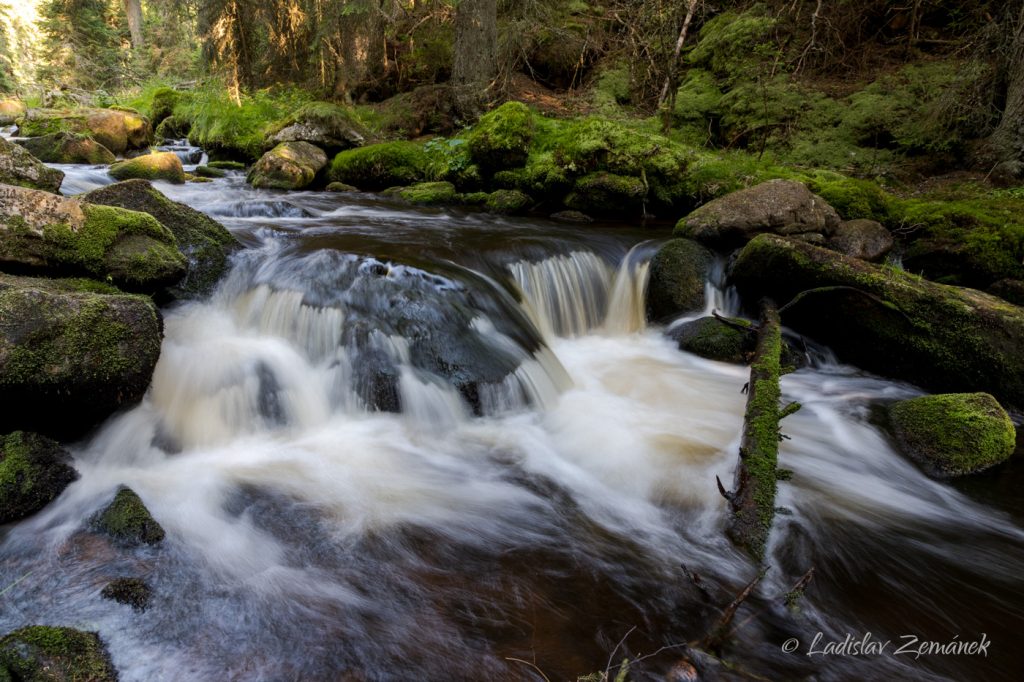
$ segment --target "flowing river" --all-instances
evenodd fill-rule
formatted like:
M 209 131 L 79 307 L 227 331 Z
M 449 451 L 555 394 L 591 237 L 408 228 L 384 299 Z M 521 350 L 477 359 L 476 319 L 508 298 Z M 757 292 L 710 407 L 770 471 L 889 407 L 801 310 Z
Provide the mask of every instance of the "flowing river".
M 714 480 L 732 481 L 742 423 L 748 369 L 699 359 L 644 323 L 643 292 L 653 233 L 621 226 L 574 226 L 442 209 L 412 209 L 369 195 L 254 191 L 238 173 L 211 183 L 158 188 L 224 223 L 245 246 L 211 297 L 165 308 L 165 341 L 150 391 L 142 404 L 112 419 L 72 449 L 81 478 L 43 512 L 0 531 L 0 633 L 29 624 L 60 624 L 101 633 L 123 680 L 571 680 L 633 658 L 632 679 L 662 680 L 757 571 L 723 536 L 726 507 Z M 723 654 L 741 672 L 721 670 L 722 679 L 864 680 L 1017 680 L 1020 671 L 1019 628 L 1024 619 L 1024 520 L 1020 463 L 956 486 L 930 480 L 894 451 L 877 422 L 878 406 L 919 390 L 865 374 L 816 353 L 810 366 L 782 379 L 783 392 L 805 408 L 785 420 L 780 465 L 794 473 L 781 484 L 768 574 L 739 612 Z M 88 532 L 88 521 L 123 483 L 136 490 L 168 534 L 159 547 L 128 551 Z M 938 641 L 982 639 L 990 640 L 987 656 L 895 655 L 903 635 Z M 99 597 L 105 583 L 123 575 L 147 578 L 155 594 L 143 614 Z M 893 642 L 882 655 L 807 655 L 820 631 L 819 649 L 849 635 Z M 111 182 L 104 169 L 63 165 L 69 195 Z M 797 613 L 785 607 L 785 593 L 812 566 L 816 572 Z M 709 282 L 709 308 L 736 313 L 736 298 Z M 781 650 L 791 637 L 800 641 L 795 652 Z

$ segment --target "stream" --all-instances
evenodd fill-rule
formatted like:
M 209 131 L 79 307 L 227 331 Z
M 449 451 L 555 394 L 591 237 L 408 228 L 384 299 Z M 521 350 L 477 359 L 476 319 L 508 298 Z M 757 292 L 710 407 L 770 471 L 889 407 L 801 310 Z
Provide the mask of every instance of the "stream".
M 631 680 L 662 680 L 756 572 L 723 535 L 727 507 L 714 481 L 732 482 L 742 424 L 748 368 L 708 361 L 678 350 L 662 329 L 644 324 L 646 266 L 662 234 L 619 225 L 577 226 L 446 209 L 415 209 L 366 194 L 255 191 L 233 172 L 211 183 L 156 187 L 222 222 L 243 244 L 228 274 L 208 299 L 168 306 L 162 352 L 147 398 L 71 448 L 81 477 L 41 513 L 0 530 L 0 632 L 31 624 L 65 625 L 101 633 L 123 680 L 569 680 L 632 659 Z M 806 367 L 782 379 L 783 396 L 804 406 L 784 422 L 779 465 L 793 474 L 781 484 L 765 579 L 739 612 L 723 658 L 763 679 L 1017 680 L 1021 667 L 1017 638 L 1024 618 L 1024 474 L 1016 463 L 956 486 L 931 480 L 896 452 L 878 422 L 879 406 L 921 391 L 844 366 L 823 351 Z M 161 546 L 128 551 L 88 532 L 88 521 L 124 483 L 136 491 L 168 534 Z M 894 655 L 903 635 L 942 642 L 980 639 L 990 640 L 986 655 Z M 143 614 L 99 597 L 103 585 L 119 576 L 145 577 L 155 596 Z M 824 643 L 865 636 L 894 642 L 883 655 L 807 655 L 817 632 Z M 112 182 L 104 168 L 57 166 L 67 174 L 62 191 L 73 195 Z M 797 613 L 786 608 L 785 593 L 812 566 L 816 572 Z M 708 310 L 737 313 L 737 297 L 710 281 Z M 791 637 L 800 641 L 796 652 L 781 650 Z M 723 670 L 721 679 L 751 679 Z

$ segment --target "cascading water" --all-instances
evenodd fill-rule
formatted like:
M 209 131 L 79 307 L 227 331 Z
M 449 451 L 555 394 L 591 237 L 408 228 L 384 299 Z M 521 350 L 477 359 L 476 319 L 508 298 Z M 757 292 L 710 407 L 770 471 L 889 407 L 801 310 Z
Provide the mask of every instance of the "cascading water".
M 255 192 L 233 177 L 198 186 L 158 186 L 172 197 L 220 217 L 247 246 L 213 296 L 165 310 L 165 342 L 149 394 L 140 406 L 113 418 L 73 452 L 82 477 L 42 513 L 0 532 L 0 632 L 35 622 L 100 631 L 124 680 L 524 680 L 571 679 L 626 657 L 644 659 L 632 669 L 636 679 L 660 679 L 755 572 L 723 537 L 725 506 L 714 479 L 730 480 L 739 441 L 747 370 L 683 354 L 658 330 L 644 326 L 643 291 L 651 245 L 642 231 L 570 228 L 441 210 L 413 211 L 364 196 Z M 805 408 L 785 422 L 780 464 L 794 474 L 780 485 L 780 515 L 769 552 L 772 571 L 743 612 L 726 659 L 773 679 L 969 679 L 980 665 L 972 658 L 803 656 L 813 632 L 834 639 L 871 632 L 881 639 L 975 637 L 983 631 L 993 643 L 983 679 L 1013 679 L 1024 547 L 1020 520 L 926 477 L 896 454 L 873 422 L 873 406 L 916 390 L 828 363 L 784 377 L 783 392 Z M 168 533 L 161 547 L 126 552 L 89 531 L 88 520 L 123 483 L 135 489 Z M 100 588 L 122 574 L 147 578 L 156 596 L 143 614 L 101 599 Z M 781 605 L 793 582 L 812 565 L 817 574 L 797 616 Z M 74 191 L 102 181 L 93 170 L 64 166 Z M 711 282 L 708 307 L 735 314 L 736 301 Z M 806 642 L 798 654 L 779 650 L 791 636 Z

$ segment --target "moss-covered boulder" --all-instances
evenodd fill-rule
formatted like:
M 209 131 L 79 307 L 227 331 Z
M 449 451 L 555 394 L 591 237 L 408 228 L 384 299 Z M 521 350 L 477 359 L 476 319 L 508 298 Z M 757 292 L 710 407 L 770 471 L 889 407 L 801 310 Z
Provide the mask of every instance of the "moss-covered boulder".
M 66 110 L 44 109 L 30 109 L 18 120 L 19 134 L 25 137 L 38 137 L 60 132 L 78 133 L 88 135 L 115 154 L 121 154 L 130 149 L 138 149 L 148 146 L 152 132 L 148 119 L 134 111 L 118 109 L 84 109 Z
M 889 414 L 894 434 L 903 452 L 921 466 L 929 475 L 939 478 L 955 477 L 982 471 L 1004 461 L 1013 454 L 1015 447 L 1015 430 L 1010 418 L 994 397 L 986 393 L 969 393 L 925 396 L 897 402 L 890 406 Z
M 212 179 L 222 178 L 227 176 L 227 171 L 219 168 L 212 167 L 208 165 L 197 166 L 193 172 L 195 176 Z
M 182 164 L 178 156 L 172 152 L 154 152 L 113 164 L 109 171 L 111 176 L 118 180 L 138 179 L 155 180 L 162 180 L 177 184 L 183 184 L 186 179 Z
M 459 196 L 454 185 L 449 182 L 427 182 L 396 189 L 392 194 L 411 204 L 420 205 L 429 205 L 452 204 L 458 202 Z
M 652 258 L 646 296 L 647 318 L 652 321 L 665 322 L 684 313 L 700 309 L 705 305 L 705 284 L 715 256 L 707 249 L 692 240 L 676 238 L 666 242 Z
M 64 178 L 64 173 L 58 170 L 47 167 L 24 148 L 5 139 L 0 137 L 0 184 L 13 185 L 57 193 Z
M 83 200 L 95 204 L 118 207 L 146 213 L 153 217 L 175 237 L 178 247 L 187 259 L 187 271 L 184 277 L 172 287 L 171 292 L 175 297 L 189 297 L 209 292 L 226 270 L 229 254 L 236 249 L 238 243 L 228 230 L 208 216 L 184 204 L 170 200 L 146 180 L 129 180 L 103 187 L 83 195 Z
M 185 274 L 185 258 L 178 249 L 174 235 L 149 215 L 114 207 L 96 205 L 36 190 L 0 185 L 0 270 L 68 276 L 89 276 L 133 290 L 150 292 L 175 283 Z
M 470 155 L 473 161 L 486 171 L 491 172 L 498 170 L 525 166 L 534 132 L 532 114 L 527 106 L 519 102 L 508 102 L 483 116 L 467 137 Z
M 125 547 L 136 547 L 144 545 L 156 545 L 164 539 L 165 531 L 153 517 L 137 494 L 127 486 L 121 486 L 108 506 L 96 514 L 91 523 L 93 529 L 110 537 L 119 545 Z
M 116 157 L 111 151 L 88 136 L 76 133 L 60 132 L 44 136 L 17 141 L 22 146 L 38 159 L 47 163 L 78 164 L 99 164 L 108 165 L 116 162 Z
M 14 124 L 16 120 L 25 114 L 26 108 L 24 104 L 20 100 L 9 98 L 0 98 L 0 126 L 8 126 Z
M 106 585 L 101 592 L 101 596 L 106 599 L 130 606 L 137 611 L 145 611 L 152 596 L 152 590 L 146 581 L 138 578 L 123 577 L 115 579 Z
M 0 679 L 30 682 L 117 682 L 118 676 L 103 642 L 97 633 L 80 631 L 71 628 L 46 626 L 29 626 L 12 632 L 0 639 Z
M 671 331 L 668 335 L 678 343 L 679 349 L 707 359 L 742 365 L 747 364 L 756 344 L 756 336 L 750 322 L 742 319 L 732 319 L 727 322 L 714 317 L 705 317 L 682 324 Z
M 516 190 L 499 190 L 486 194 L 484 201 L 484 205 L 488 211 L 499 214 L 510 215 L 523 213 L 530 209 L 534 203 L 533 199 L 523 192 Z
M 71 465 L 71 456 L 57 442 L 37 434 L 19 431 L 0 437 L 0 524 L 8 523 L 33 514 L 41 509 L 54 499 L 72 482 L 79 477 Z
M 336 155 L 332 162 L 329 174 L 332 181 L 351 185 L 367 191 L 377 191 L 396 186 L 402 186 L 414 184 L 425 179 L 426 169 L 429 160 L 421 145 L 413 142 L 389 142 L 343 151 Z
M 744 244 L 756 235 L 762 233 L 793 235 L 804 233 L 830 234 L 840 225 L 840 218 L 836 212 L 825 200 L 811 192 L 803 183 L 787 180 L 771 180 L 750 188 L 737 191 L 703 205 L 681 220 L 675 228 L 675 235 L 691 238 L 717 248 L 730 248 Z
M 865 219 L 856 219 L 840 223 L 827 239 L 827 246 L 832 249 L 848 256 L 874 262 L 881 261 L 892 249 L 894 245 L 893 235 L 882 225 L 876 221 Z
M 154 137 L 158 140 L 181 140 L 187 138 L 191 129 L 191 124 L 187 119 L 172 115 L 163 119 L 156 127 Z
M 604 172 L 596 172 L 580 178 L 576 181 L 573 191 L 565 198 L 565 206 L 581 212 L 621 213 L 634 211 L 643 204 L 647 190 L 642 180 L 636 177 L 622 176 Z
M 160 352 L 162 334 L 160 316 L 151 300 L 143 296 L 124 294 L 109 286 L 88 280 L 53 280 L 0 275 L 0 434 L 20 428 L 62 438 L 79 436 L 120 408 L 134 404 L 144 395 Z
M 842 360 L 884 375 L 908 380 L 934 390 L 958 392 L 986 391 L 1010 406 L 1024 406 L 1024 309 L 997 298 L 974 290 L 933 283 L 895 268 L 874 265 L 795 240 L 762 234 L 746 245 L 736 260 L 730 276 L 742 295 L 751 300 L 770 295 L 781 304 L 793 301 L 782 313 L 785 325 L 831 347 Z
M 279 144 L 261 157 L 248 173 L 247 179 L 253 187 L 290 190 L 301 189 L 310 185 L 316 177 L 318 172 L 327 165 L 327 156 L 321 149 L 309 143 L 301 141 L 292 141 Z
M 325 187 L 325 191 L 331 192 L 342 193 L 357 192 L 359 189 L 354 186 L 339 182 L 331 182 Z
M 364 145 L 370 136 L 368 130 L 358 121 L 350 108 L 327 102 L 312 102 L 304 105 L 285 119 L 272 126 L 267 136 L 267 143 L 274 145 L 289 142 L 306 142 L 329 152 L 336 152 Z
M 220 160 L 218 161 L 210 161 L 207 165 L 209 168 L 226 170 L 245 170 L 247 166 L 242 162 L 227 160 Z

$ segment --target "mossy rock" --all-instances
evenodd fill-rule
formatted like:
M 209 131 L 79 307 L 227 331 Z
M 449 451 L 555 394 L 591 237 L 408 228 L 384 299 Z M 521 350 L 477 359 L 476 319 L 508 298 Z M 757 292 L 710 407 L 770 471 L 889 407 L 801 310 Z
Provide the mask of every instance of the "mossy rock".
M 149 143 L 152 131 L 148 119 L 131 110 L 103 109 L 77 109 L 73 110 L 31 109 L 18 122 L 20 135 L 27 137 L 37 137 L 59 132 L 87 134 L 115 154 L 120 154 L 130 149 L 144 148 Z
M 634 177 L 622 176 L 604 172 L 596 172 L 577 179 L 574 189 L 565 200 L 565 205 L 573 210 L 619 214 L 632 211 L 642 206 L 647 190 L 642 180 Z
M 994 397 L 986 393 L 973 393 L 924 396 L 894 403 L 888 410 L 895 436 L 903 452 L 921 466 L 929 475 L 939 478 L 948 478 L 980 472 L 1008 459 L 1014 452 L 1016 439 L 1015 430 L 1010 418 Z
M 524 213 L 535 204 L 533 199 L 523 192 L 516 190 L 498 190 L 487 194 L 484 205 L 489 212 L 508 215 Z
M 137 494 L 126 486 L 120 486 L 112 502 L 92 519 L 91 525 L 93 529 L 110 537 L 119 545 L 125 547 L 134 547 L 159 544 L 164 538 L 166 533 L 156 521 Z
M 157 126 L 154 135 L 158 140 L 162 139 L 167 140 L 180 140 L 188 137 L 191 127 L 190 122 L 186 119 L 172 115 L 163 119 Z
M 124 577 L 115 579 L 106 585 L 101 592 L 101 596 L 106 599 L 130 606 L 137 611 L 145 611 L 149 604 L 152 594 L 152 590 L 146 581 L 136 578 Z
M 430 182 L 422 183 L 399 189 L 393 193 L 404 201 L 417 205 L 436 205 L 457 203 L 459 196 L 454 185 L 449 182 Z
M 111 662 L 107 649 L 97 633 L 80 631 L 71 628 L 46 626 L 30 626 L 13 631 L 0 639 L 0 674 L 5 672 L 11 680 L 31 682 L 117 682 L 118 675 Z
M 261 157 L 248 173 L 247 180 L 255 188 L 294 190 L 305 188 L 313 182 L 318 172 L 327 165 L 327 155 L 319 148 L 304 141 L 292 141 L 279 144 Z
M 88 136 L 75 133 L 60 132 L 40 137 L 21 140 L 17 143 L 25 148 L 38 159 L 47 163 L 76 164 L 97 164 L 108 165 L 115 162 L 116 158 L 112 152 Z
M 729 248 L 742 245 L 759 233 L 790 235 L 805 233 L 831 234 L 840 224 L 840 218 L 834 209 L 820 197 L 812 193 L 803 183 L 787 180 L 771 180 L 750 188 L 737 191 L 707 203 L 680 220 L 675 230 L 677 236 L 690 238 L 716 248 Z
M 492 180 L 494 186 L 506 189 L 517 189 L 532 196 L 551 201 L 560 201 L 573 186 L 574 180 L 571 173 L 557 163 L 552 152 L 531 153 L 526 167 L 496 172 Z
M 483 116 L 468 135 L 468 146 L 471 159 L 487 172 L 525 166 L 534 132 L 532 114 L 525 104 L 518 102 L 508 102 Z
M 704 317 L 683 324 L 671 331 L 669 336 L 678 343 L 679 349 L 707 359 L 741 365 L 747 364 L 756 344 L 756 333 L 749 321 L 738 319 L 731 319 L 727 322 L 714 317 Z M 747 331 L 737 327 L 745 327 Z
M 358 192 L 359 190 L 354 186 L 339 182 L 332 182 L 325 187 L 325 191 L 332 192 L 341 193 Z
M 228 170 L 244 170 L 247 168 L 246 164 L 237 161 L 225 160 L 218 161 L 211 161 L 206 165 L 210 168 Z
M 70 466 L 71 458 L 68 452 L 53 440 L 37 434 L 19 431 L 0 437 L 0 525 L 26 517 L 39 511 L 53 500 L 72 482 L 78 478 L 76 471 Z
M 185 274 L 186 259 L 178 249 L 174 235 L 150 215 L 114 207 L 97 205 L 40 191 L 0 185 L 0 269 L 12 269 L 19 272 L 71 276 L 87 276 L 110 281 L 130 290 L 150 292 L 175 283 Z
M 343 151 L 335 156 L 330 169 L 330 180 L 352 185 L 364 190 L 377 191 L 396 186 L 410 185 L 424 180 L 429 159 L 421 144 L 411 142 L 389 142 Z
M 672 239 L 664 244 L 652 258 L 646 296 L 648 320 L 659 322 L 665 322 L 684 313 L 704 308 L 705 303 L 705 284 L 715 256 L 707 249 L 694 241 L 686 239 Z
M 152 124 L 158 126 L 164 121 L 173 115 L 174 108 L 183 99 L 183 93 L 177 91 L 169 87 L 160 87 L 153 94 L 149 111 L 150 117 Z
M 217 168 L 205 165 L 203 166 L 199 166 L 193 171 L 195 175 L 203 178 L 216 179 L 226 177 L 227 171 Z
M 187 259 L 188 267 L 185 277 L 173 286 L 170 293 L 176 297 L 192 297 L 208 293 L 220 279 L 227 267 L 228 257 L 238 246 L 238 242 L 225 227 L 208 216 L 184 204 L 170 200 L 146 180 L 129 180 L 103 187 L 83 195 L 84 200 L 91 203 L 118 207 L 146 213 L 154 218 L 173 235 L 180 250 Z
M 1024 309 L 975 290 L 934 283 L 892 267 L 877 266 L 794 240 L 766 234 L 755 237 L 738 255 L 730 279 L 748 300 L 770 295 L 781 305 L 804 293 L 782 313 L 785 325 L 832 348 L 841 360 L 884 375 L 904 379 L 938 391 L 965 392 L 986 391 L 1010 406 L 1024 406 Z
M 0 126 L 8 126 L 14 124 L 18 118 L 24 115 L 26 111 L 26 106 L 20 100 L 9 98 L 2 98 L 0 101 Z
M 56 193 L 59 189 L 64 177 L 64 173 L 58 170 L 47 167 L 24 148 L 5 139 L 0 137 L 0 184 L 12 185 Z
M 1007 278 L 995 282 L 988 290 L 990 293 L 1019 306 L 1024 306 L 1024 281 L 1020 280 Z
M 185 180 L 185 174 L 181 161 L 174 152 L 156 152 L 137 157 L 113 164 L 109 171 L 111 176 L 118 180 L 139 179 L 152 180 L 162 180 L 176 184 L 183 184 Z
M 827 239 L 827 246 L 832 249 L 851 257 L 874 262 L 882 261 L 892 249 L 895 243 L 893 236 L 883 225 L 876 221 L 867 219 L 855 219 L 840 223 Z
M 272 145 L 300 141 L 315 145 L 320 148 L 332 152 L 336 152 L 364 145 L 370 136 L 369 131 L 356 118 L 351 108 L 328 102 L 312 102 L 303 105 L 287 118 L 272 125 L 267 135 L 267 142 Z
M 160 316 L 150 298 L 122 293 L 110 286 L 88 280 L 51 280 L 0 275 L 0 433 L 20 428 L 62 438 L 78 437 L 117 410 L 140 401 L 149 385 L 160 350 L 162 334 Z

